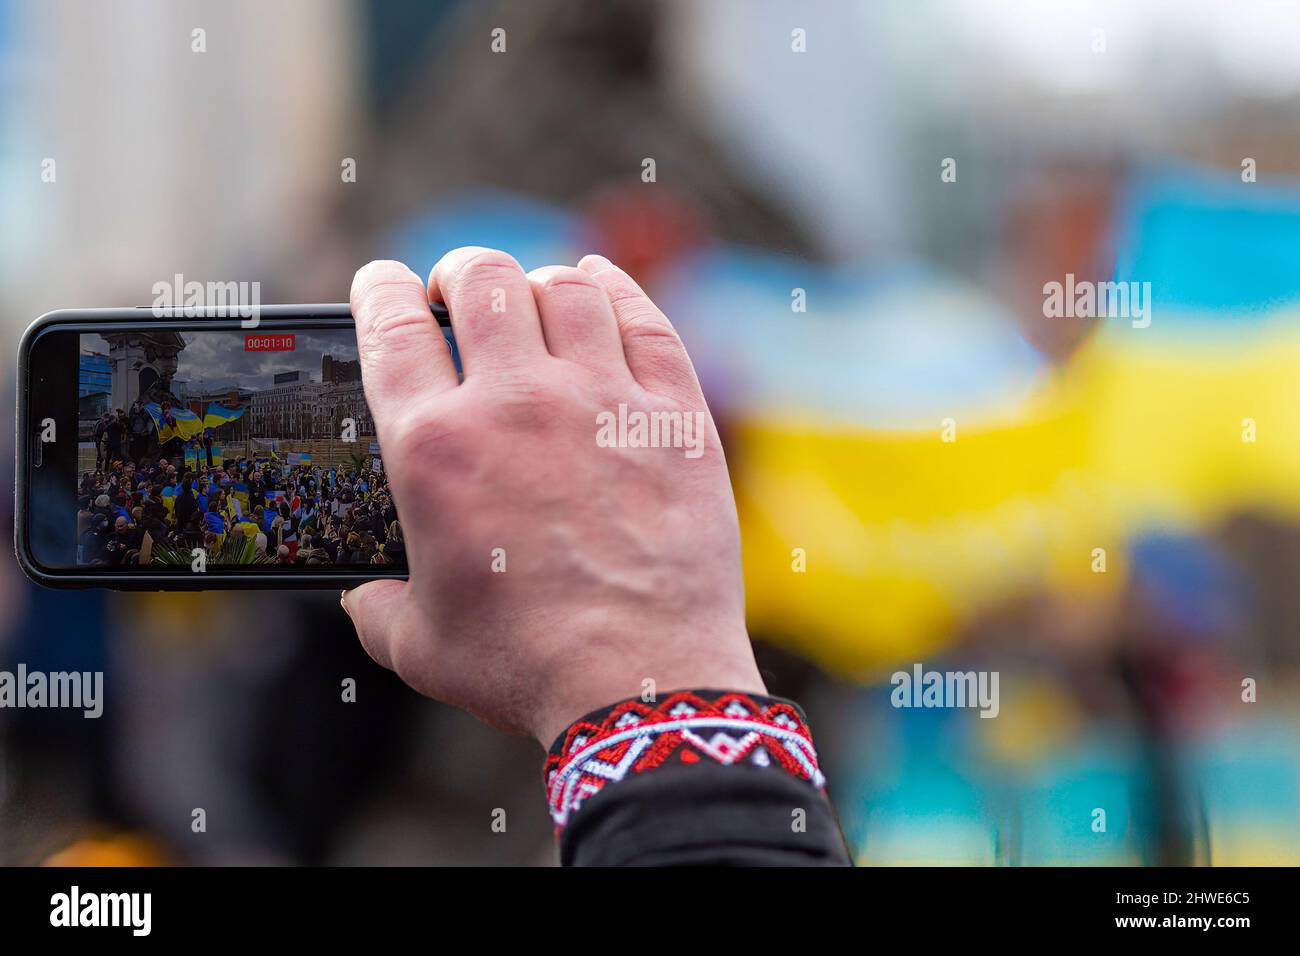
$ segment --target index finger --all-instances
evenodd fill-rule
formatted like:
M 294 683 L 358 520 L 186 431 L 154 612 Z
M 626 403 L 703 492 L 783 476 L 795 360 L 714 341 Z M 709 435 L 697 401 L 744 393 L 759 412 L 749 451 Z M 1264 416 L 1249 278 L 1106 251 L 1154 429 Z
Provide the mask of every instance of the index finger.
M 449 347 L 429 305 L 425 282 L 401 262 L 382 260 L 369 263 L 356 272 L 350 294 L 366 397 L 379 420 L 390 418 L 399 406 L 420 392 L 440 392 L 456 387 L 459 381 Z

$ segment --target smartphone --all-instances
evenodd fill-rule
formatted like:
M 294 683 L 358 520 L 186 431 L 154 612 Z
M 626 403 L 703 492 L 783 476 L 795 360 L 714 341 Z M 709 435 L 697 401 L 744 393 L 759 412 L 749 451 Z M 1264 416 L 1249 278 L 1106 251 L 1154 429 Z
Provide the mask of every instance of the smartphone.
M 363 387 L 353 318 L 347 304 L 261 306 L 255 323 L 232 310 L 147 307 L 56 311 L 41 317 L 26 331 L 19 346 L 15 547 L 20 566 L 34 581 L 50 587 L 174 590 L 348 587 L 369 579 L 407 577 L 406 554 L 401 524 Z M 455 353 L 446 309 L 436 305 L 434 313 Z

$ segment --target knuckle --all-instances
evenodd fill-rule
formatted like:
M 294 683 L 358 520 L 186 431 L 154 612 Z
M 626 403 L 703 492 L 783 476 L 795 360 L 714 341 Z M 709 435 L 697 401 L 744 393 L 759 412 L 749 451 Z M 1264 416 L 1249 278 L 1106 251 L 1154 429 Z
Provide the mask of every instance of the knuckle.
M 654 380 L 661 383 L 671 389 L 678 390 L 685 394 L 693 393 L 696 387 L 693 369 L 684 359 L 685 353 L 679 349 L 665 345 L 643 350 L 639 359 L 641 369 Z
M 409 343 L 417 333 L 425 333 L 430 329 L 431 317 L 427 309 L 422 309 L 396 291 L 385 287 L 376 291 L 374 305 L 365 322 L 358 329 L 360 351 L 372 356 L 385 349 L 390 350 L 401 347 L 404 342 Z
M 484 285 L 495 285 L 506 279 L 512 279 L 523 275 L 522 269 L 514 257 L 502 251 L 493 249 L 479 249 L 461 258 L 455 265 L 449 278 L 453 286 L 463 288 L 472 288 Z
M 619 326 L 625 338 L 648 337 L 661 337 L 679 341 L 676 331 L 662 311 L 640 290 L 624 286 L 614 286 L 608 290 L 609 297 L 619 321 Z
M 425 466 L 424 459 L 431 445 L 446 449 L 458 432 L 454 416 L 445 413 L 442 403 L 434 401 L 409 406 L 385 423 L 383 441 L 385 447 L 394 449 L 394 454 L 401 457 L 411 456 Z
M 404 263 L 393 260 L 374 260 L 361 267 L 355 274 L 351 290 L 353 304 L 365 304 L 375 290 L 393 286 L 409 287 L 412 283 L 419 284 L 419 280 Z
M 553 386 L 539 377 L 516 371 L 507 376 L 502 376 L 492 383 L 488 400 L 488 410 L 491 422 L 508 428 L 535 431 L 550 427 L 565 413 L 565 400 Z
M 409 333 L 427 331 L 432 320 L 427 306 L 422 283 L 401 263 L 383 261 L 369 264 L 358 272 L 352 289 L 352 303 L 357 322 L 358 345 L 362 353 L 372 356 L 383 348 L 391 348 Z
M 565 287 L 579 287 L 600 292 L 600 288 L 589 275 L 576 267 L 564 266 L 554 266 L 542 275 L 539 283 L 542 290 L 548 292 Z
M 681 347 L 680 338 L 673 327 L 657 308 L 652 305 L 646 304 L 625 310 L 621 326 L 624 339 L 664 339 L 666 344 Z

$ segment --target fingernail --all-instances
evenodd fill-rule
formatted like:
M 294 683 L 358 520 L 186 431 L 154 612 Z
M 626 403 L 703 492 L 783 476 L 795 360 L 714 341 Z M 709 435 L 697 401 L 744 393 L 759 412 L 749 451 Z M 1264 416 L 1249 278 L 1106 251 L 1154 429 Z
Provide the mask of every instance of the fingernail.
M 347 591 L 343 590 L 340 595 L 340 605 L 350 618 L 351 616 L 346 603 Z

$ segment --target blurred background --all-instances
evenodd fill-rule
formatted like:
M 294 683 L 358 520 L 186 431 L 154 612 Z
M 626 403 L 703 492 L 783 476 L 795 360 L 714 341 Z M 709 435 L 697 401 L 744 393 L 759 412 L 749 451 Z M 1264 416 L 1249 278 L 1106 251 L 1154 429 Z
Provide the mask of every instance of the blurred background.
M 263 302 L 345 301 L 354 268 L 373 257 L 401 258 L 421 273 L 457 244 L 497 245 L 529 268 L 600 252 L 628 267 L 676 320 L 723 432 L 741 511 L 751 628 L 770 689 L 805 704 L 850 846 L 861 864 L 1300 864 L 1300 158 L 1300 4 L 1274 2 L 919 0 L 905 4 L 763 0 L 283 0 L 259 2 L 0 0 L 0 329 L 11 357 L 23 327 L 53 307 L 150 304 L 158 280 L 261 281 Z M 553 864 L 538 748 L 415 695 L 361 653 L 335 594 L 56 594 L 25 583 L 10 556 L 0 569 L 0 669 L 105 670 L 106 713 L 0 710 L 0 862 Z M 919 663 L 933 670 L 996 670 L 1001 713 L 892 708 L 889 675 Z M 1074 280 L 1150 283 L 1150 324 L 1046 316 L 1044 285 Z M 341 703 L 343 679 L 357 680 L 357 703 Z

